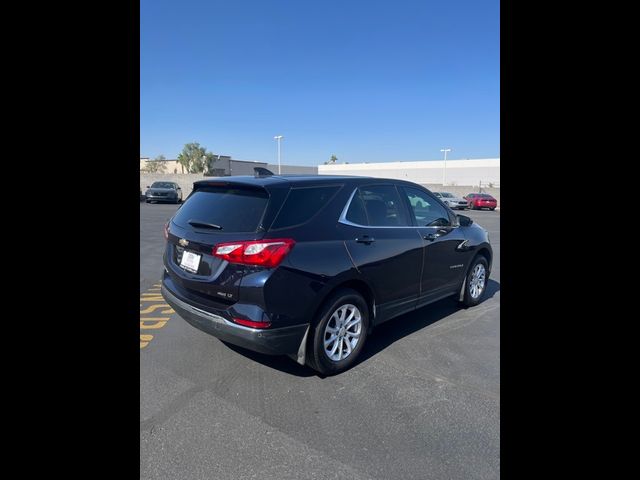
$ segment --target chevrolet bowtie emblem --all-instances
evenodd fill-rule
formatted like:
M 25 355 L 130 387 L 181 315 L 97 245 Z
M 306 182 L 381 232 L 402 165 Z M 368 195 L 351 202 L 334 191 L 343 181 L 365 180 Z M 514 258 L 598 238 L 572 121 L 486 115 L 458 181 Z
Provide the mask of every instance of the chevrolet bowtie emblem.
M 180 246 L 186 247 L 189 243 L 189 241 L 185 239 L 181 238 L 178 242 Z

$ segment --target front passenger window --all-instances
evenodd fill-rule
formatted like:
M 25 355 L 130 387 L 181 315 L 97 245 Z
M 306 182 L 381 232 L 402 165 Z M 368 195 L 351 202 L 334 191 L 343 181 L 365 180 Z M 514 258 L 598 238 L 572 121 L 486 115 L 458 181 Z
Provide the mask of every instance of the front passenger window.
M 418 226 L 450 226 L 450 221 L 447 210 L 424 192 L 420 190 L 409 187 L 403 187 L 411 206 L 411 209 Z

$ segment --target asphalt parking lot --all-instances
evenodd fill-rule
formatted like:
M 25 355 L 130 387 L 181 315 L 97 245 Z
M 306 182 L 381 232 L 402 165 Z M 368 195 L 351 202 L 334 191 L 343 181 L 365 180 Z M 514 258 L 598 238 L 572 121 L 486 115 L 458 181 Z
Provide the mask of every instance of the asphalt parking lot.
M 495 259 L 484 302 L 474 308 L 462 310 L 454 299 L 446 299 L 381 325 L 367 341 L 361 361 L 352 369 L 338 376 L 322 378 L 286 357 L 271 357 L 231 347 L 187 324 L 162 302 L 158 287 L 162 271 L 163 225 L 179 206 L 140 203 L 140 284 L 141 304 L 140 395 L 140 479 L 297 479 L 301 478 L 402 479 L 497 479 L 500 471 L 500 211 L 462 211 L 489 231 Z

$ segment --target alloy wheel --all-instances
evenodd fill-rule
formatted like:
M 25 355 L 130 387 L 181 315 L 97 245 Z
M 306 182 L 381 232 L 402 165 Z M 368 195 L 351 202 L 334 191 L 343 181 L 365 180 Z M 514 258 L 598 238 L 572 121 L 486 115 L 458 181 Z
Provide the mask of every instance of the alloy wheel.
M 475 299 L 479 298 L 483 291 L 485 286 L 486 272 L 484 265 L 478 263 L 474 268 L 472 272 L 469 288 L 469 292 L 472 298 Z
M 345 304 L 336 309 L 330 318 L 325 328 L 323 339 L 325 353 L 330 360 L 339 361 L 346 359 L 356 347 L 360 339 L 362 331 L 362 316 L 360 311 L 354 304 Z

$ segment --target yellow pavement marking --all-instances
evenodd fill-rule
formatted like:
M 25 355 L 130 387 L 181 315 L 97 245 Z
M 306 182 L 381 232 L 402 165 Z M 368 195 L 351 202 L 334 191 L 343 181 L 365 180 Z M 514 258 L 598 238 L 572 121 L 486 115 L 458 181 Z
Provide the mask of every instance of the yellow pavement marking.
M 142 320 L 141 318 L 140 325 L 140 329 L 157 329 L 161 328 L 166 324 L 168 320 L 148 320 L 150 319 Z M 145 322 L 149 322 L 149 321 L 153 321 L 156 323 L 152 324 L 145 324 Z
M 141 294 L 140 299 L 140 349 L 146 348 L 155 336 L 147 333 L 148 330 L 155 330 L 163 328 L 171 318 L 165 315 L 176 313 L 166 302 L 160 292 L 160 284 L 154 284 L 153 287 Z M 146 304 L 144 309 L 142 302 L 150 302 L 150 304 Z M 154 316 L 159 314 L 164 316 Z
M 145 309 L 140 311 L 141 314 L 146 314 L 151 313 L 156 310 L 161 308 L 165 308 L 167 309 L 161 311 L 160 313 L 167 314 L 172 314 L 176 312 L 171 308 L 167 308 L 165 307 L 169 307 L 169 305 L 165 303 L 161 303 L 163 304 L 156 304 L 150 305 Z
M 158 294 L 154 296 L 148 296 L 140 299 L 140 301 L 159 302 L 164 302 L 164 298 L 160 295 Z

